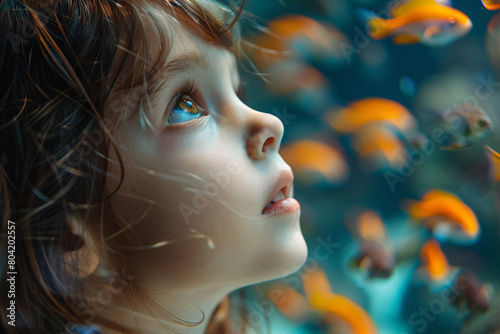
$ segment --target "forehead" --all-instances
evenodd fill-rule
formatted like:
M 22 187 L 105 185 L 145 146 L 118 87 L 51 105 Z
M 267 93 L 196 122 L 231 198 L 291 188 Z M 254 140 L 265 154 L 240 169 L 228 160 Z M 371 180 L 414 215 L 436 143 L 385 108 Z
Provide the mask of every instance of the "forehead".
M 149 81 L 148 86 L 153 89 L 159 88 L 155 85 L 159 82 L 163 83 L 174 77 L 181 72 L 185 72 L 196 69 L 206 69 L 216 61 L 219 63 L 221 58 L 225 61 L 221 62 L 231 68 L 236 68 L 236 58 L 233 50 L 222 46 L 189 19 L 186 16 L 183 12 L 174 9 L 155 13 L 157 16 L 156 29 L 146 33 L 144 37 L 147 46 L 145 50 L 137 50 L 138 54 L 143 56 L 146 61 L 145 71 L 151 74 L 142 77 Z
M 180 11 L 173 9 L 167 9 L 160 11 L 155 11 L 149 14 L 154 20 L 146 22 L 140 33 L 133 38 L 134 44 L 129 47 L 133 50 L 128 51 L 124 48 L 118 48 L 121 53 L 127 57 L 119 74 L 110 99 L 106 102 L 105 113 L 109 114 L 113 100 L 126 100 L 136 96 L 142 96 L 146 93 L 152 99 L 173 79 L 192 70 L 203 69 L 213 66 L 228 68 L 232 75 L 237 76 L 236 65 L 236 57 L 231 49 L 223 47 L 199 28 Z
M 174 18 L 170 23 L 165 23 L 170 32 L 171 49 L 161 67 L 169 72 L 176 72 L 183 69 L 191 69 L 195 68 L 207 69 L 214 61 L 223 57 L 225 62 L 232 68 L 236 62 L 236 58 L 233 52 L 229 49 L 218 44 L 209 36 L 194 26 L 191 22 L 187 23 L 185 19 L 181 17 L 179 20 Z

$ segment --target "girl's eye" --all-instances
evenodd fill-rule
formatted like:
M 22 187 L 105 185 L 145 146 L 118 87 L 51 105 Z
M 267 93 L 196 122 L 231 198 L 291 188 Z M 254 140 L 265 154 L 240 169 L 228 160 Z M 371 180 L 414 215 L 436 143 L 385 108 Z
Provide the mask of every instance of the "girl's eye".
M 193 101 L 186 97 L 182 97 L 176 101 L 168 117 L 165 125 L 186 122 L 199 117 L 203 115 L 203 110 L 200 109 Z

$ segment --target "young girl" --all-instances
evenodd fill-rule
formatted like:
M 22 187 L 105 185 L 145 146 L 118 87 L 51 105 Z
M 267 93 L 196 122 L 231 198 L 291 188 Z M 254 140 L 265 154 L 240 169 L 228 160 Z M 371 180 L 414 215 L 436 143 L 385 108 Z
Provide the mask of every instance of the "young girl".
M 284 127 L 277 117 L 251 109 L 237 97 L 241 85 L 236 62 L 239 46 L 236 21 L 243 8 L 233 12 L 209 0 L 10 0 L 1 2 L 0 113 L 0 170 L 2 229 L 1 289 L 2 333 L 237 333 L 245 326 L 228 327 L 228 294 L 241 287 L 286 275 L 300 269 L 308 253 L 299 225 L 300 206 L 292 196 L 293 173 L 278 153 Z

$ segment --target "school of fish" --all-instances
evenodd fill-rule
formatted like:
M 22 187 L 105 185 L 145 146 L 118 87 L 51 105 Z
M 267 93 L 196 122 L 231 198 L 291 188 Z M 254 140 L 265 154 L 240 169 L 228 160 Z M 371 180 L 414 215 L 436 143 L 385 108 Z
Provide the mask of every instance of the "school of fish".
M 333 96 L 331 83 L 324 69 L 338 69 L 349 65 L 352 54 L 359 54 L 360 65 L 375 71 L 391 60 L 385 45 L 402 49 L 418 43 L 433 50 L 449 47 L 477 28 L 465 11 L 457 10 L 449 0 L 407 0 L 392 2 L 383 15 L 358 7 L 354 11 L 357 19 L 364 27 L 355 38 L 367 45 L 353 50 L 356 39 L 327 20 L 321 20 L 301 14 L 287 14 L 272 20 L 253 37 L 248 52 L 258 72 L 263 75 L 268 90 L 285 101 L 293 102 L 307 116 L 322 123 L 284 141 L 279 154 L 292 168 L 299 186 L 324 192 L 328 190 L 341 192 L 349 186 L 364 187 L 356 179 L 360 175 L 370 177 L 397 175 L 396 181 L 406 185 L 413 181 L 418 194 L 412 198 L 404 194 L 404 200 L 393 204 L 400 215 L 396 220 L 376 207 L 360 207 L 358 202 L 351 203 L 356 213 L 345 217 L 345 224 L 351 235 L 349 249 L 342 257 L 347 271 L 358 279 L 358 286 L 368 289 L 381 281 L 398 280 L 406 269 L 411 280 L 406 283 L 409 290 L 419 278 L 429 295 L 438 298 L 448 289 L 457 292 L 452 304 L 455 310 L 467 314 L 463 323 L 463 334 L 492 309 L 500 310 L 500 298 L 496 304 L 493 286 L 478 268 L 462 262 L 456 265 L 457 254 L 467 254 L 467 249 L 478 245 L 492 229 L 483 222 L 484 215 L 476 214 L 479 200 L 464 195 L 460 188 L 444 189 L 439 176 L 428 176 L 436 185 L 422 185 L 420 180 L 410 181 L 414 169 L 424 166 L 434 153 L 444 162 L 462 155 L 477 162 L 478 166 L 463 172 L 477 175 L 481 182 L 462 185 L 486 193 L 484 197 L 500 206 L 500 143 L 492 140 L 498 118 L 495 104 L 482 96 L 493 95 L 494 82 L 489 86 L 479 74 L 472 83 L 458 80 L 448 87 L 443 86 L 438 75 L 432 81 L 417 83 L 407 77 L 399 83 L 401 92 L 409 98 L 425 100 L 412 104 L 405 100 L 398 101 L 375 94 L 346 100 Z M 305 326 L 312 323 L 329 333 L 369 334 L 386 333 L 369 313 L 370 304 L 358 294 L 345 295 L 334 286 L 333 292 L 329 282 L 334 280 L 336 273 L 324 264 L 301 275 L 299 284 L 294 285 L 277 283 L 270 286 L 268 296 L 288 320 Z M 485 32 L 485 47 L 492 66 L 500 75 L 500 12 L 492 17 Z M 491 11 L 500 10 L 500 0 L 471 0 Z M 399 233 L 410 235 L 412 242 L 405 245 L 398 244 Z M 500 330 L 500 321 L 487 318 L 493 328 Z M 322 8 L 327 12 L 331 5 L 327 0 L 321 0 Z M 306 213 L 307 223 L 317 218 L 313 213 Z M 312 206 L 305 205 L 305 211 L 314 211 Z M 405 267 L 409 263 L 418 263 L 409 269 Z M 281 298 L 271 297 L 278 291 Z M 363 39 L 364 31 L 370 40 Z

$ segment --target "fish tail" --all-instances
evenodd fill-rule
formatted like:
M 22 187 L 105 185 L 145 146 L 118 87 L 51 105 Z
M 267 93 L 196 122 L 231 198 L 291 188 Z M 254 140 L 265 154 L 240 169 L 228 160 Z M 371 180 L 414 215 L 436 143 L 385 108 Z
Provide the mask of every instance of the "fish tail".
M 387 27 L 387 21 L 371 11 L 363 8 L 358 8 L 357 11 L 358 15 L 361 19 L 366 25 L 367 31 L 371 38 L 376 39 L 381 39 L 387 37 L 391 31 Z

